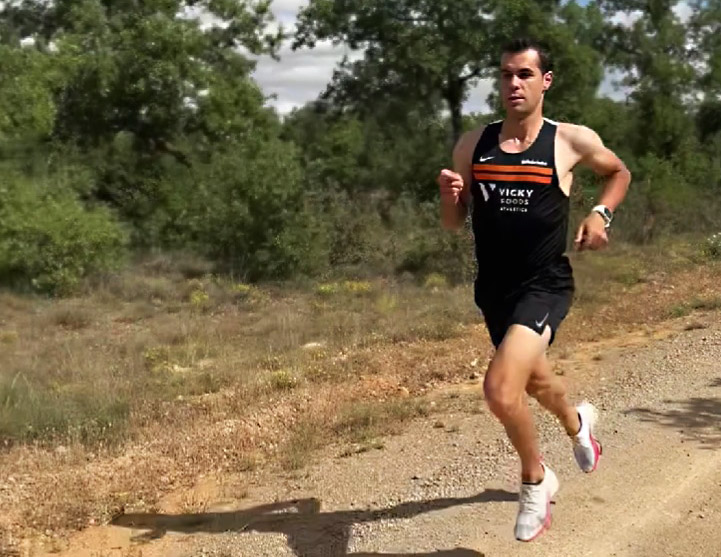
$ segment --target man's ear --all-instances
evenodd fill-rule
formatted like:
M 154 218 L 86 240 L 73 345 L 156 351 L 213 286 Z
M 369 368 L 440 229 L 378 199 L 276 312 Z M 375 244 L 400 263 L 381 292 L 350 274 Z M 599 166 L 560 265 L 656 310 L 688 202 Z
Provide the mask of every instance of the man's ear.
M 543 76 L 543 91 L 546 92 L 551 87 L 553 80 L 553 72 L 551 71 L 547 71 Z

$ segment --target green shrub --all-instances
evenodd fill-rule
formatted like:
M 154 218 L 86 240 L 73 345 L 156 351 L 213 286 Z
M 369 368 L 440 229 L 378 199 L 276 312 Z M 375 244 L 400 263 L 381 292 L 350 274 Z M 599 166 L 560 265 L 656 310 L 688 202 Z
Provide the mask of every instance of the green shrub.
M 55 294 L 67 293 L 85 277 L 95 272 L 105 271 L 114 268 L 122 258 L 125 247 L 125 235 L 121 227 L 106 210 L 100 208 L 86 209 L 70 189 L 59 187 L 52 189 L 26 180 L 12 179 L 0 186 L 0 278 L 5 282 L 21 288 L 29 288 L 46 293 Z
M 704 243 L 703 250 L 705 256 L 711 259 L 721 259 L 721 233 L 716 233 L 707 238 Z
M 402 200 L 391 210 L 394 234 L 399 247 L 396 257 L 395 264 L 397 272 L 409 272 L 415 275 L 425 275 L 431 273 L 442 275 L 452 283 L 466 283 L 474 278 L 476 267 L 472 236 L 468 227 L 456 232 L 446 231 L 441 228 L 438 205 L 432 202 L 418 204 L 409 199 Z
M 217 154 L 194 174 L 196 182 L 188 191 L 187 204 L 175 222 L 182 224 L 185 241 L 195 246 L 196 250 L 218 263 L 218 267 L 243 280 L 280 279 L 316 272 L 324 267 L 327 261 L 327 249 L 322 227 L 311 210 L 303 190 L 302 175 L 293 146 L 276 140 L 239 145 Z

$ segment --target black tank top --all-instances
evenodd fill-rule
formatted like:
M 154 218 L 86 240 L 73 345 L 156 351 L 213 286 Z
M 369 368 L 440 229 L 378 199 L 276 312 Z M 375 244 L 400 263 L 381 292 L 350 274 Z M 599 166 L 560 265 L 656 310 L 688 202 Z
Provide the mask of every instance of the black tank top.
M 570 205 L 569 198 L 560 187 L 555 164 L 555 145 L 557 124 L 545 119 L 535 142 L 523 153 L 506 153 L 500 149 L 499 140 L 502 122 L 494 122 L 486 127 L 475 149 L 472 164 L 473 177 L 471 187 L 473 201 L 472 220 L 478 264 L 477 286 L 481 286 L 491 296 L 504 292 L 511 292 L 526 285 L 533 284 L 543 289 L 573 288 L 572 269 L 565 255 Z

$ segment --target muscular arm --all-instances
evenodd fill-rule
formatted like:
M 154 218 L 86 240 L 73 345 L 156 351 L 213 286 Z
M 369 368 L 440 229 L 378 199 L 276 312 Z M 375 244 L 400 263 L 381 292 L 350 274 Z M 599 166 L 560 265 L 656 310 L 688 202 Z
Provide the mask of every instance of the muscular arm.
M 581 126 L 574 126 L 569 135 L 569 142 L 577 158 L 577 163 L 585 166 L 606 180 L 598 203 L 606 206 L 614 212 L 624 199 L 628 190 L 631 179 L 631 174 L 623 162 L 615 154 L 604 145 L 600 137 L 591 129 Z
M 598 203 L 607 206 L 613 213 L 625 198 L 631 179 L 631 175 L 623 162 L 610 150 L 604 146 L 600 138 L 594 131 L 582 126 L 569 126 L 567 139 L 571 148 L 573 166 L 580 164 L 584 165 L 603 178 L 605 183 Z M 603 217 L 598 213 L 592 212 L 579 226 L 574 243 L 577 249 L 600 249 L 608 245 L 608 238 Z
M 470 187 L 472 176 L 472 155 L 480 132 L 477 130 L 463 134 L 459 139 L 453 151 L 453 170 L 460 175 L 463 181 L 463 188 L 457 200 L 441 197 L 441 221 L 444 228 L 450 230 L 456 230 L 462 227 L 468 214 L 468 208 L 471 200 Z

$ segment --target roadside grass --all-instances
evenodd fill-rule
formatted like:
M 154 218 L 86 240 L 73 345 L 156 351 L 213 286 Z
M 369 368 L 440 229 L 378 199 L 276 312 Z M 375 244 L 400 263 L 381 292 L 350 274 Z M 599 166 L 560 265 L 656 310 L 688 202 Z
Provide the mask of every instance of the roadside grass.
M 688 301 L 676 304 L 669 308 L 668 312 L 669 318 L 679 318 L 687 316 L 696 311 L 713 311 L 721 309 L 721 296 L 711 296 L 709 297 L 695 297 Z
M 189 257 L 174 263 L 159 255 L 122 274 L 90 283 L 78 298 L 55 300 L 25 298 L 4 292 L 0 312 L 0 421 L 0 442 L 7 444 L 32 442 L 47 443 L 115 444 L 133 434 L 133 421 L 143 424 L 142 411 L 161 403 L 241 387 L 251 404 L 259 394 L 271 391 L 289 392 L 302 385 L 341 382 L 367 369 L 356 353 L 370 347 L 422 341 L 441 341 L 463 335 L 468 325 L 483 323 L 473 303 L 472 285 L 451 286 L 442 275 L 434 274 L 415 279 L 362 281 L 347 280 L 289 285 L 250 285 L 208 275 L 206 263 Z M 632 307 L 633 291 L 649 283 L 665 283 L 670 275 L 705 263 L 697 243 L 684 239 L 642 247 L 619 244 L 606 252 L 572 254 L 577 286 L 573 310 L 576 319 L 592 319 L 622 295 Z M 721 296 L 696 293 L 663 309 L 664 317 L 682 317 L 695 310 L 711 310 L 721 308 Z M 631 313 L 647 315 L 649 307 L 636 307 Z
M 431 407 L 427 401 L 407 398 L 400 398 L 387 401 L 363 401 L 345 404 L 331 415 L 313 414 L 304 416 L 294 428 L 279 454 L 279 460 L 283 470 L 296 470 L 305 466 L 310 462 L 314 451 L 331 443 L 338 442 L 354 448 L 346 448 L 343 457 L 373 449 L 379 450 L 383 448 L 382 437 L 398 433 L 403 423 L 418 417 L 427 417 L 431 412 Z
M 0 441 L 9 444 L 30 442 L 51 443 L 113 444 L 125 439 L 131 421 L 144 408 L 162 402 L 215 393 L 225 388 L 243 386 L 250 403 L 259 392 L 290 391 L 306 382 L 338 381 L 359 370 L 353 357 L 332 362 L 330 357 L 379 344 L 445 339 L 460 335 L 464 326 L 477 320 L 477 312 L 469 305 L 470 287 L 450 287 L 435 276 L 421 283 L 377 280 L 373 282 L 347 281 L 309 285 L 257 287 L 210 276 L 192 279 L 143 275 L 136 271 L 99 282 L 82 297 L 62 300 L 28 300 L 3 292 L 6 303 L 0 311 L 0 343 L 6 348 L 0 352 Z

